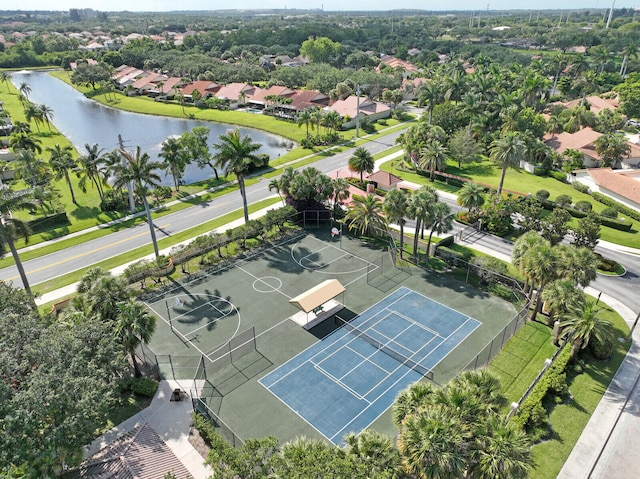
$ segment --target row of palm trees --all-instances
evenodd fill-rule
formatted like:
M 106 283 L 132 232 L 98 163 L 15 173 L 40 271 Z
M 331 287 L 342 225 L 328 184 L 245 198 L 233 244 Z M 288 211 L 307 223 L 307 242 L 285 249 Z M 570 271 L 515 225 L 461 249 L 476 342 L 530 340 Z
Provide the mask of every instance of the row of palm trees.
M 343 120 L 339 113 L 332 110 L 326 111 L 316 107 L 309 107 L 298 113 L 296 117 L 296 123 L 300 128 L 303 124 L 306 129 L 306 139 L 309 140 L 310 136 L 310 130 L 316 130 L 316 137 L 320 136 L 321 128 L 323 125 L 326 129 L 325 133 L 336 132 L 342 127 Z

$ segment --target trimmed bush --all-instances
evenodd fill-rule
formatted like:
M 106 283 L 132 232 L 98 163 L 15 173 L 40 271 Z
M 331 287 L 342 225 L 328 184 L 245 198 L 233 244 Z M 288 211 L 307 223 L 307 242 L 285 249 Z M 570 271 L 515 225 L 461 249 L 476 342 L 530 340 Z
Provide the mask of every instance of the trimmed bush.
M 588 212 L 592 210 L 592 205 L 589 201 L 581 200 L 583 201 L 579 201 L 574 205 L 575 209 L 585 212 Z
M 589 188 L 588 186 L 576 181 L 575 180 L 572 184 L 573 188 L 580 192 L 584 194 L 589 194 Z
M 35 219 L 28 221 L 28 227 L 32 233 L 37 233 L 45 231 L 61 226 L 66 226 L 70 224 L 66 212 L 62 212 L 53 214 L 48 216 Z
M 625 216 L 635 219 L 636 221 L 640 221 L 640 212 L 639 212 L 620 203 L 609 197 L 598 192 L 592 192 L 591 196 L 597 201 L 608 206 L 614 207 L 619 212 Z
M 543 177 L 548 175 L 548 169 L 543 166 L 535 166 L 534 169 L 533 173 L 536 177 L 537 176 Z
M 618 216 L 618 210 L 613 207 L 607 207 L 600 212 L 600 215 L 606 218 L 616 219 Z
M 437 248 L 449 246 L 453 244 L 455 240 L 454 236 L 450 235 L 441 239 L 436 245 Z
M 556 197 L 555 202 L 558 206 L 566 207 L 571 205 L 573 200 L 571 196 L 564 194 L 563 194 Z
M 549 191 L 542 189 L 540 190 L 539 190 L 535 193 L 535 197 L 539 200 L 548 200 L 550 196 L 550 195 Z
M 597 269 L 608 272 L 615 272 L 617 268 L 617 262 L 613 260 L 606 258 L 599 253 L 595 253 L 598 261 Z
M 598 360 L 608 360 L 612 356 L 614 348 L 614 344 L 612 338 L 606 338 L 602 341 L 599 341 L 596 337 L 592 337 L 588 343 L 588 347 L 589 351 L 594 358 Z
M 630 231 L 633 225 L 631 222 L 622 220 L 603 217 L 600 217 L 600 219 L 602 226 L 606 226 L 612 228 L 622 231 L 626 231 L 626 232 Z
M 549 170 L 549 175 L 559 181 L 564 182 L 562 183 L 567 183 L 566 173 L 561 171 L 551 170 L 550 172 Z
M 131 386 L 132 391 L 137 395 L 147 397 L 153 397 L 158 389 L 158 383 L 153 379 L 149 377 L 143 377 L 139 378 L 136 378 L 132 381 Z

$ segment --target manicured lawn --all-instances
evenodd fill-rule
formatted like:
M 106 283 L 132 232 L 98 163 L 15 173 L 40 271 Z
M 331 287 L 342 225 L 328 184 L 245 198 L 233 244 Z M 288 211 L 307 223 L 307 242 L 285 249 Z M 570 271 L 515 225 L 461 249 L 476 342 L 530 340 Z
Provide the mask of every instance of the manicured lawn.
M 582 352 L 579 362 L 575 365 L 570 365 L 567 376 L 572 398 L 561 404 L 550 406 L 550 423 L 553 431 L 549 439 L 534 446 L 532 451 L 535 462 L 535 467 L 530 476 L 535 479 L 544 479 L 556 477 L 566 460 L 624 358 L 630 344 L 616 341 L 614 355 L 607 361 L 595 361 L 586 350 Z M 509 402 L 518 401 L 529 385 L 543 367 L 545 359 L 550 358 L 556 349 L 551 343 L 551 328 L 536 322 L 528 322 L 507 344 L 491 363 L 489 369 L 500 378 L 504 392 Z M 605 309 L 601 316 L 614 324 L 615 337 L 625 337 L 630 330 L 624 321 L 615 311 L 600 303 Z
M 580 201 L 589 201 L 592 205 L 593 211 L 597 213 L 605 209 L 606 205 L 597 202 L 589 195 L 578 191 L 570 185 L 561 182 L 551 177 L 539 177 L 520 169 L 508 169 L 503 187 L 507 190 L 525 195 L 529 193 L 533 195 L 540 190 L 549 190 L 551 201 L 563 194 L 571 196 L 573 203 Z M 496 188 L 499 184 L 500 170 L 490 160 L 486 159 L 484 161 L 472 163 L 459 168 L 450 161 L 447 168 L 447 173 L 470 179 Z M 440 181 L 429 182 L 428 178 L 417 174 L 396 168 L 399 158 L 382 164 L 381 168 L 407 180 L 419 184 L 428 184 L 437 189 L 456 194 L 460 188 Z M 601 239 L 610 242 L 640 249 L 640 226 L 634 224 L 630 232 L 626 232 L 602 226 L 601 231 Z M 572 219 L 569 225 L 574 227 L 578 220 Z

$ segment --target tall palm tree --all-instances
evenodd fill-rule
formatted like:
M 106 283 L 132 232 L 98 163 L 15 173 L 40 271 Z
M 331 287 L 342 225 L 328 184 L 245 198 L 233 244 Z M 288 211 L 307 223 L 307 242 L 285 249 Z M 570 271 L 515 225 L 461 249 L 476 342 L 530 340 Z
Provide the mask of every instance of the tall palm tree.
M 526 263 L 527 253 L 533 248 L 547 241 L 536 231 L 528 231 L 519 237 L 514 243 L 512 249 L 511 262 L 525 277 L 524 293 L 528 295 L 531 285 L 531 277 L 527 274 Z
M 556 137 L 556 134 L 564 132 L 564 125 L 561 119 L 556 115 L 551 115 L 548 120 L 546 126 L 545 131 L 552 134 L 552 139 Z
M 49 166 L 43 159 L 36 157 L 32 151 L 24 149 L 26 150 L 19 150 L 14 161 L 16 177 L 23 180 L 29 187 L 34 188 L 38 186 L 44 186 L 49 184 L 52 176 Z
M 336 178 L 332 180 L 334 192 L 333 197 L 334 201 L 334 205 L 339 205 L 342 201 L 347 200 L 350 196 L 350 191 L 349 189 L 350 185 L 346 178 Z
M 11 77 L 9 73 L 5 71 L 1 71 L 3 72 L 0 72 L 0 81 L 4 83 L 7 89 L 7 91 L 11 91 L 9 89 L 9 84 Z
M 30 133 L 22 131 L 15 131 L 17 132 L 12 132 L 9 138 L 9 145 L 14 151 L 21 150 L 25 150 L 30 151 L 36 153 L 42 153 L 41 141 L 35 137 Z
M 249 221 L 248 210 L 245 187 L 245 178 L 253 166 L 259 164 L 259 158 L 255 153 L 262 145 L 253 142 L 250 136 L 241 137 L 240 129 L 234 129 L 219 137 L 219 142 L 213 145 L 217 152 L 214 159 L 215 166 L 224 169 L 225 175 L 232 174 L 236 176 L 243 202 L 243 207 L 245 223 Z
M 124 160 L 116 163 L 112 165 L 112 172 L 114 179 L 114 188 L 123 188 L 132 183 L 136 195 L 143 201 L 155 255 L 157 259 L 159 253 L 153 220 L 147 199 L 148 187 L 155 187 L 160 186 L 161 177 L 156 172 L 162 167 L 162 163 L 158 161 L 152 161 L 148 153 L 142 153 L 139 145 L 133 155 L 122 147 L 118 152 Z
M 95 186 L 102 201 L 104 195 L 103 185 L 106 181 L 106 177 L 101 170 L 101 166 L 104 162 L 103 153 L 104 149 L 99 149 L 98 144 L 89 145 L 85 144 L 86 155 L 82 155 L 77 158 L 78 166 L 76 170 L 76 174 L 79 179 L 79 185 L 82 191 L 86 192 L 86 185 L 88 181 L 92 182 Z
M 183 175 L 188 162 L 182 143 L 178 137 L 169 137 L 164 140 L 161 147 L 161 151 L 158 156 L 164 159 L 162 165 L 166 172 L 171 174 L 173 178 L 176 191 L 179 191 L 180 181 Z
M 70 191 L 72 202 L 77 205 L 77 203 L 69 173 L 77 168 L 77 161 L 72 157 L 73 148 L 67 145 L 63 147 L 56 143 L 53 147 L 48 147 L 47 150 L 50 154 L 49 164 L 54 174 L 55 181 L 57 181 L 64 178 Z
M 77 288 L 78 294 L 72 299 L 72 308 L 84 311 L 89 315 L 94 316 L 102 322 L 116 322 L 120 313 L 120 305 L 127 301 L 131 298 L 132 293 L 125 281 L 120 277 L 115 276 L 108 272 L 96 267 L 97 268 L 90 268 L 83 276 L 79 282 Z
M 448 154 L 448 149 L 438 139 L 432 139 L 426 143 L 426 144 L 420 151 L 420 166 L 421 168 L 430 172 L 429 180 L 433 183 L 435 171 L 444 171 L 446 168 L 446 162 Z
M 28 99 L 28 97 L 32 90 L 31 89 L 27 82 L 21 82 L 19 86 L 19 90 L 22 95 L 26 98 Z
M 384 199 L 383 207 L 383 211 L 389 223 L 393 223 L 399 225 L 400 229 L 400 256 L 402 259 L 404 246 L 404 227 L 406 223 L 406 219 L 408 206 L 408 198 L 404 190 L 398 189 L 393 189 L 388 192 Z
M 286 204 L 285 202 L 285 198 L 282 194 L 280 187 L 280 181 L 276 178 L 274 178 L 269 182 L 268 187 L 270 193 L 273 189 L 277 192 L 281 199 L 284 205 Z
M 542 298 L 546 309 L 549 315 L 549 319 L 548 324 L 553 324 L 556 317 L 560 317 L 567 313 L 570 308 L 580 306 L 584 303 L 584 292 L 578 288 L 573 281 L 565 278 L 560 278 L 549 283 L 545 288 L 542 294 Z
M 433 111 L 435 107 L 442 100 L 442 93 L 441 88 L 432 81 L 421 84 L 417 93 L 417 101 L 418 105 L 427 105 L 427 110 L 429 114 L 428 123 L 431 124 L 433 116 Z
M 371 194 L 366 196 L 354 195 L 352 198 L 352 203 L 345 217 L 345 222 L 348 226 L 349 230 L 356 230 L 359 234 L 364 235 L 380 236 L 381 232 L 386 231 L 387 225 L 386 219 L 382 213 L 382 203 L 377 196 Z
M 130 356 L 133 364 L 135 377 L 141 377 L 141 372 L 136 357 L 136 349 L 140 344 L 149 342 L 156 328 L 156 317 L 152 315 L 142 302 L 132 299 L 119 304 L 117 321 L 115 327 L 115 331 L 125 350 Z
M 499 183 L 497 191 L 499 197 L 502 191 L 506 171 L 509 167 L 516 168 L 525 157 L 526 153 L 526 145 L 518 132 L 506 132 L 497 139 L 492 142 L 490 156 L 502 169 Z
M 29 124 L 33 121 L 35 124 L 38 131 L 40 133 L 39 125 L 42 120 L 42 115 L 40 111 L 37 106 L 30 102 L 28 102 L 24 108 L 24 114 L 26 119 Z
M 632 57 L 636 59 L 638 58 L 638 48 L 635 43 L 631 43 L 624 47 L 621 53 L 623 54 L 623 60 L 621 65 L 620 74 L 621 78 L 625 78 L 627 74 L 629 57 Z
M 430 230 L 426 251 L 425 264 L 428 265 L 430 252 L 430 248 L 433 234 L 444 234 L 452 229 L 453 215 L 447 203 L 437 202 L 433 207 L 431 214 L 430 221 L 424 225 Z
M 475 215 L 479 209 L 485 202 L 484 191 L 483 187 L 474 181 L 466 182 L 459 191 L 456 201 L 458 205 L 464 208 L 467 208 L 470 214 Z
M 537 287 L 536 301 L 531 316 L 531 321 L 535 320 L 542 307 L 542 297 L 545 286 L 552 281 L 558 278 L 560 265 L 558 250 L 552 247 L 546 239 L 543 243 L 535 246 L 527 251 L 524 258 L 524 272 L 530 277 L 532 284 Z
M 438 197 L 436 191 L 429 186 L 426 185 L 413 192 L 409 198 L 407 212 L 409 218 L 415 219 L 416 223 L 414 235 L 413 250 L 413 256 L 417 263 L 418 257 L 418 245 L 419 233 L 424 224 L 428 224 L 432 217 L 432 213 L 434 206 L 438 201 Z
M 19 219 L 13 217 L 12 213 L 19 210 L 35 208 L 35 203 L 32 198 L 31 192 L 27 190 L 18 191 L 14 191 L 5 186 L 0 186 L 0 247 L 6 244 L 9 248 L 13 257 L 24 288 L 26 292 L 31 299 L 35 309 L 35 303 L 26 274 L 15 245 L 15 239 L 19 236 L 23 236 L 28 240 L 29 230 L 27 224 Z
M 596 338 L 599 342 L 604 342 L 613 337 L 613 327 L 612 323 L 601 318 L 600 314 L 603 310 L 592 301 L 588 301 L 580 306 L 575 306 L 564 315 L 560 325 L 562 331 L 561 338 L 567 339 L 572 345 L 571 355 L 570 356 L 571 360 L 576 360 L 580 350 L 586 347 L 591 339 Z
M 311 107 L 312 108 L 307 108 L 298 113 L 296 120 L 297 125 L 299 126 L 305 125 L 306 129 L 306 139 L 309 140 L 309 129 L 311 122 L 312 124 L 313 117 L 312 113 L 315 108 Z
M 583 247 L 572 247 L 564 245 L 557 245 L 561 248 L 562 260 L 567 278 L 571 280 L 576 285 L 585 288 L 597 278 L 597 270 L 598 260 L 595 254 L 589 248 Z
M 350 171 L 355 172 L 360 174 L 360 180 L 363 181 L 363 172 L 372 173 L 375 165 L 375 162 L 372 155 L 365 147 L 359 147 L 354 150 L 353 156 L 348 160 L 348 167 Z
M 50 123 L 53 118 L 53 109 L 45 104 L 41 104 L 36 107 L 39 114 L 40 119 L 46 123 L 49 130 L 51 132 L 51 127 Z

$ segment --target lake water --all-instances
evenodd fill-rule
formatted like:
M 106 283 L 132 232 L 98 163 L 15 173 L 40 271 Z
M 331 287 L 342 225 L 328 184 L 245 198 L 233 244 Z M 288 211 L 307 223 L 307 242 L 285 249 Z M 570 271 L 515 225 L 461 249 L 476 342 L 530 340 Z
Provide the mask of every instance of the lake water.
M 172 135 L 180 135 L 198 126 L 205 126 L 210 129 L 209 138 L 209 145 L 216 143 L 218 137 L 234 126 L 225 124 L 186 119 L 164 117 L 126 112 L 114 108 L 110 108 L 87 98 L 70 86 L 45 72 L 16 72 L 11 74 L 12 81 L 17 88 L 25 81 L 31 90 L 27 97 L 36 105 L 45 104 L 53 110 L 53 123 L 58 130 L 68 138 L 81 155 L 86 153 L 85 144 L 93 145 L 97 143 L 106 152 L 118 148 L 118 135 L 121 135 L 126 148 L 132 152 L 139 145 L 141 150 L 156 158 L 161 149 L 162 142 Z M 266 153 L 272 158 L 285 154 L 292 145 L 290 140 L 258 130 L 247 128 L 240 128 L 242 135 L 250 135 L 253 141 L 262 145 L 258 153 Z M 188 167 L 182 179 L 186 184 L 214 177 L 213 170 L 208 166 L 200 170 L 195 164 Z M 173 178 L 165 176 L 162 184 L 173 185 Z M 47 126 L 40 126 L 41 130 L 46 131 Z

